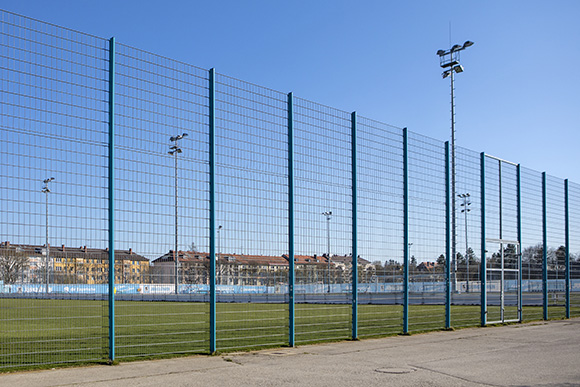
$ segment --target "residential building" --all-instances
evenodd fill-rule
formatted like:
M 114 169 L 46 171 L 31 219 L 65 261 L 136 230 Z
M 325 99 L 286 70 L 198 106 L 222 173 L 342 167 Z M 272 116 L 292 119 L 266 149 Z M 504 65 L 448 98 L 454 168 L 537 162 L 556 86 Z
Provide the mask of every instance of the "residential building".
M 109 255 L 108 248 L 102 249 L 90 248 L 83 246 L 76 248 L 63 245 L 59 246 L 49 246 L 48 279 L 49 283 L 62 284 L 70 283 L 83 284 L 96 284 L 108 282 L 109 263 Z M 25 258 L 26 263 L 18 275 L 18 281 L 25 283 L 45 283 L 47 278 L 46 263 L 47 250 L 45 245 L 34 245 L 12 244 L 7 241 L 0 243 L 0 251 L 5 259 Z M 115 283 L 144 283 L 149 277 L 149 259 L 137 254 L 130 248 L 129 250 L 115 250 Z

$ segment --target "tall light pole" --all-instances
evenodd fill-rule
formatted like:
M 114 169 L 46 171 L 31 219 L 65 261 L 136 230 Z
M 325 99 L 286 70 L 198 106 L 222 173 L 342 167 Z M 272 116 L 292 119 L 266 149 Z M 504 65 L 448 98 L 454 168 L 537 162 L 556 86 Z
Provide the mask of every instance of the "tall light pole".
M 175 136 L 170 137 L 170 141 L 174 143 L 170 148 L 169 154 L 174 156 L 175 162 L 175 206 L 175 233 L 174 256 L 175 286 L 175 294 L 178 294 L 179 272 L 179 265 L 178 261 L 179 257 L 178 250 L 178 154 L 182 153 L 182 150 L 179 145 L 178 141 L 189 135 L 187 133 L 183 133 L 183 134 Z
M 413 244 L 414 243 L 410 242 L 408 244 L 408 250 L 409 264 L 411 260 L 412 255 L 411 257 L 411 248 Z M 412 270 L 412 266 L 410 266 L 411 268 Z M 413 273 L 414 275 L 414 271 L 413 269 Z
M 461 212 L 465 214 L 465 243 L 466 249 L 465 251 L 467 279 L 466 286 L 466 292 L 470 292 L 469 280 L 470 282 L 469 264 L 468 231 L 467 213 L 470 212 L 470 207 L 471 203 L 469 199 L 470 195 L 468 192 L 463 194 L 459 194 L 458 197 L 463 199 L 463 203 L 461 203 L 462 208 Z
M 456 211 L 455 202 L 456 174 L 455 119 L 454 92 L 454 73 L 460 73 L 464 71 L 463 67 L 460 63 L 460 51 L 461 51 L 471 46 L 475 43 L 471 41 L 467 41 L 462 45 L 456 44 L 448 50 L 438 50 L 437 54 L 440 58 L 440 67 L 445 69 L 441 76 L 444 78 L 450 77 L 451 91 L 451 202 L 451 208 L 452 212 L 451 217 L 451 253 L 453 270 L 452 275 L 453 292 L 457 291 L 457 284 L 456 271 L 457 267 L 456 260 Z
M 327 263 L 328 271 L 328 293 L 330 293 L 331 289 L 330 280 L 331 282 L 330 271 L 330 259 L 331 255 L 330 246 L 330 222 L 332 215 L 332 211 L 327 211 L 322 213 L 326 218 L 327 222 L 327 259 L 328 265 Z
M 45 205 L 46 227 L 45 232 L 46 230 L 45 241 L 46 248 L 45 269 L 46 272 L 45 277 L 46 289 L 46 293 L 49 293 L 49 270 L 50 258 L 49 235 L 49 203 L 48 194 L 51 192 L 48 186 L 49 183 L 54 180 L 54 177 L 51 177 L 44 180 L 43 183 L 46 185 L 42 188 L 42 192 L 45 193 L 46 197 Z

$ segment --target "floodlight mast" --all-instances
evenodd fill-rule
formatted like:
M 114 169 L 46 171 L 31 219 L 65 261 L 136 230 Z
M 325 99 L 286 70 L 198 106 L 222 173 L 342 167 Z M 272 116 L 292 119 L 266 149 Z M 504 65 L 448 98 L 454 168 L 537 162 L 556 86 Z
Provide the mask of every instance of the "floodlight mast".
M 43 180 L 43 182 L 45 185 L 42 189 L 41 193 L 45 193 L 46 196 L 45 205 L 46 226 L 45 231 L 46 231 L 45 240 L 46 251 L 45 258 L 45 285 L 46 285 L 45 289 L 46 293 L 49 293 L 49 272 L 50 258 L 49 235 L 49 204 L 48 195 L 51 191 L 48 186 L 51 181 L 55 180 L 54 176 Z
M 457 277 L 456 273 L 457 269 L 456 254 L 456 206 L 455 202 L 456 190 L 456 157 L 455 134 L 455 117 L 454 94 L 454 73 L 460 73 L 464 71 L 463 67 L 460 63 L 460 51 L 464 50 L 475 43 L 471 41 L 467 41 L 462 45 L 456 44 L 448 50 L 438 50 L 437 54 L 440 58 L 440 67 L 446 69 L 442 74 L 442 78 L 450 77 L 451 99 L 451 213 L 451 238 L 452 280 L 452 292 L 457 292 Z
M 167 153 L 175 157 L 175 172 L 174 176 L 175 182 L 175 196 L 174 194 L 175 202 L 174 206 L 175 214 L 175 233 L 174 254 L 175 288 L 175 294 L 178 294 L 179 272 L 179 265 L 178 261 L 179 257 L 178 250 L 178 154 L 183 152 L 179 145 L 178 141 L 189 135 L 187 133 L 183 133 L 183 134 L 175 136 L 170 136 L 170 141 L 174 143 L 174 145 L 170 146 L 170 149 Z
M 457 195 L 458 197 L 463 199 L 463 203 L 461 203 L 462 208 L 461 211 L 465 216 L 465 244 L 466 248 L 465 252 L 466 266 L 466 292 L 470 292 L 470 277 L 469 258 L 468 235 L 468 220 L 467 213 L 471 211 L 469 207 L 471 204 L 470 197 L 470 193 L 466 193 Z

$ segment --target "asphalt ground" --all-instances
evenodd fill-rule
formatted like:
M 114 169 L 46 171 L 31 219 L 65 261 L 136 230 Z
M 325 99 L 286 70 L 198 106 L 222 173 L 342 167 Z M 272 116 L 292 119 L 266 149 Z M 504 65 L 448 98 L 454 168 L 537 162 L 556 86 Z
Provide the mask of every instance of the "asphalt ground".
M 124 363 L 114 366 L 96 366 L 0 374 L 0 386 L 20 387 L 69 386 L 122 387 L 147 386 L 411 386 L 580 386 L 580 318 L 575 319 L 460 330 L 335 343 L 210 356 L 198 356 L 161 360 Z

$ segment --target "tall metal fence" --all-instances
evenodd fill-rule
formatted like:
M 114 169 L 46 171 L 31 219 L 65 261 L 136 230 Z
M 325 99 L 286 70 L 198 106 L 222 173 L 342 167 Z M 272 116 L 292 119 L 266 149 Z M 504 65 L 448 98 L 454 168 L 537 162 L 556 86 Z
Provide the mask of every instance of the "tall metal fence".
M 482 153 L 456 148 L 456 198 L 450 197 L 450 145 L 426 136 L 249 83 L 108 40 L 0 10 L 0 180 L 0 370 L 49 365 L 260 348 L 535 319 L 566 318 L 580 314 L 580 186 Z M 451 229 L 452 206 L 456 206 L 456 230 Z M 452 256 L 452 232 L 456 232 L 456 256 Z

